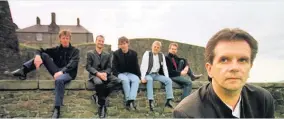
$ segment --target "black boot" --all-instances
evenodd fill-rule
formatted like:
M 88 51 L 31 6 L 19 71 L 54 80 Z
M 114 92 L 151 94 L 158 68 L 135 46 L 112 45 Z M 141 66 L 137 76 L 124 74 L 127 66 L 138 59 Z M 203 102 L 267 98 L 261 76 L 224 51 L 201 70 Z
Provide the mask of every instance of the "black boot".
M 133 109 L 136 110 L 136 105 L 134 101 L 135 100 L 129 100 L 127 101 L 126 102 L 126 109 L 129 110 Z
M 192 81 L 194 81 L 198 79 L 202 76 L 202 74 L 196 75 L 195 76 L 191 70 L 190 68 L 188 72 L 189 73 L 187 73 L 189 77 L 190 77 Z
M 173 107 L 171 103 L 171 99 L 167 99 L 167 102 L 165 103 L 165 107 L 173 108 Z
M 53 111 L 52 118 L 59 118 L 60 116 L 60 107 L 55 107 Z
M 138 110 L 137 109 L 136 107 L 137 107 L 134 100 L 133 99 L 130 103 L 130 107 L 134 109 L 134 110 Z
M 97 106 L 99 106 L 98 101 L 98 97 L 95 93 L 94 95 L 91 96 L 93 97 L 91 97 L 94 102 Z
M 125 105 L 127 110 L 130 110 L 131 106 L 130 108 L 131 100 L 127 100 Z
M 106 105 L 101 105 L 103 106 L 99 106 L 98 110 L 99 118 L 105 118 L 106 117 L 107 109 Z
M 149 103 L 150 111 L 154 111 L 154 107 L 153 100 L 149 100 Z
M 193 74 L 189 77 L 191 77 L 192 81 L 194 81 L 198 79 L 202 76 L 202 74 L 196 75 Z
M 25 68 L 24 65 L 22 68 L 12 71 L 13 72 L 6 71 L 3 73 L 9 76 L 15 76 L 22 80 L 25 80 L 26 79 L 26 75 Z

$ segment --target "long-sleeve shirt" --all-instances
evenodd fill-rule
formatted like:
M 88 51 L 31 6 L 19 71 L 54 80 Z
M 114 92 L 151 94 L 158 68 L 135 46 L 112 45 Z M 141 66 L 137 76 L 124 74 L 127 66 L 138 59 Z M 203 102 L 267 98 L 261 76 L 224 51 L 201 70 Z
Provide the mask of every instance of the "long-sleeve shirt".
M 145 79 L 146 74 L 148 69 L 149 63 L 149 51 L 146 51 L 143 55 L 140 68 L 141 72 L 141 79 Z M 158 73 L 158 72 L 160 68 L 159 59 L 158 54 L 154 55 L 153 53 L 153 66 L 149 73 L 151 74 L 152 73 Z M 166 77 L 169 77 L 167 66 L 164 54 L 162 54 L 163 60 L 162 64 L 163 72 Z

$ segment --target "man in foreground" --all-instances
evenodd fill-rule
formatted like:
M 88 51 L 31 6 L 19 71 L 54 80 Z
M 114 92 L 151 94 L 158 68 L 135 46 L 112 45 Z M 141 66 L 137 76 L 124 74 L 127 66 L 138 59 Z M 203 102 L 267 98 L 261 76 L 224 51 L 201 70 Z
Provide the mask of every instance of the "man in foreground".
M 43 64 L 51 75 L 52 75 L 55 81 L 55 101 L 53 113 L 52 118 L 59 118 L 60 116 L 60 106 L 62 106 L 63 101 L 65 84 L 76 78 L 78 66 L 79 58 L 79 50 L 71 45 L 70 41 L 71 39 L 71 32 L 67 30 L 63 30 L 59 32 L 60 46 L 44 49 L 41 48 L 36 54 L 34 59 L 32 59 L 24 63 L 22 67 L 12 72 L 6 72 L 6 75 L 7 74 L 19 77 L 21 79 L 26 79 L 26 75 L 30 72 L 36 69 L 40 69 L 38 68 Z
M 248 33 L 240 29 L 223 29 L 214 35 L 209 41 L 205 50 L 206 68 L 211 82 L 199 89 L 179 103 L 174 110 L 173 115 L 176 118 L 249 118 L 274 118 L 274 104 L 272 95 L 266 90 L 260 87 L 251 85 L 246 83 L 249 76 L 249 72 L 252 66 L 258 50 L 258 42 Z
M 171 43 L 169 46 L 169 52 L 166 57 L 166 61 L 168 69 L 169 75 L 169 76 L 173 81 L 177 83 L 183 87 L 183 93 L 181 97 L 181 101 L 183 99 L 191 93 L 192 87 L 192 81 L 193 81 L 200 78 L 203 75 L 194 75 L 186 59 L 178 57 L 177 55 L 178 45 L 177 43 Z M 190 78 L 186 78 L 187 74 Z
M 111 66 L 111 55 L 108 53 L 103 51 L 104 45 L 104 36 L 100 35 L 96 37 L 96 46 L 95 50 L 92 50 L 88 51 L 87 56 L 87 60 L 86 69 L 89 73 L 89 78 L 95 86 L 95 88 L 96 94 L 98 98 L 98 105 L 99 105 L 98 109 L 98 113 L 100 118 L 105 118 L 107 113 L 106 99 L 116 85 L 120 83 L 120 80 L 116 77 L 111 74 L 112 71 Z

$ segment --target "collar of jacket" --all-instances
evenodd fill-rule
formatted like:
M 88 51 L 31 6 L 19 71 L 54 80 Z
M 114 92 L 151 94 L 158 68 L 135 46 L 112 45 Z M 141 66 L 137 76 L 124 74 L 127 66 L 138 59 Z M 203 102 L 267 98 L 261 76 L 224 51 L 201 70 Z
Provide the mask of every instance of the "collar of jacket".
M 168 53 L 169 56 L 175 58 L 178 56 L 171 53 Z
M 199 92 L 201 97 L 199 98 L 202 100 L 208 100 L 214 108 L 215 112 L 218 117 L 224 118 L 230 116 L 232 116 L 232 112 L 230 108 L 219 98 L 213 89 L 212 83 L 209 83 Z M 248 90 L 244 87 L 243 86 L 241 93 L 242 99 L 240 103 L 241 112 L 240 113 L 241 118 L 251 118 L 253 117 L 251 108 L 250 107 L 249 101 L 247 93 Z M 208 101 L 204 101 L 206 102 Z
M 67 48 L 62 46 L 62 44 L 60 44 L 59 48 L 62 49 L 71 49 L 72 46 L 70 42 L 69 45 Z
M 130 50 L 129 48 L 127 53 L 123 53 L 122 49 L 120 47 L 119 49 L 119 53 L 122 54 L 129 54 Z

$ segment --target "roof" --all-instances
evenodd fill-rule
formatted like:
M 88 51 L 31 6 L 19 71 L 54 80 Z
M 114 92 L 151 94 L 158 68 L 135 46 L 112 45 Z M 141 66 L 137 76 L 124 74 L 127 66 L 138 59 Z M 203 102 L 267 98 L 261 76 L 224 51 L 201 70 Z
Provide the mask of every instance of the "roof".
M 18 29 L 15 31 L 20 32 L 33 32 L 37 33 L 42 32 L 40 33 L 44 32 L 48 32 L 48 26 L 50 25 L 35 25 L 21 29 Z M 58 25 L 60 29 L 58 30 L 67 29 L 69 30 L 73 33 L 90 33 L 87 29 L 82 26 L 72 25 Z

